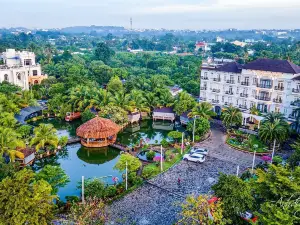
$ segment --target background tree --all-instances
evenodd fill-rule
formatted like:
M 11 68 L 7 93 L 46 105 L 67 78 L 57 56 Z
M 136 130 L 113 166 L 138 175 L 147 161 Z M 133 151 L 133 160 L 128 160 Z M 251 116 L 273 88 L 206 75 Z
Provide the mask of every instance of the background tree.
M 44 225 L 49 224 L 53 217 L 53 213 L 54 205 L 53 201 L 55 197 L 51 194 L 52 188 L 46 181 L 42 180 L 37 181 L 33 172 L 27 169 L 24 169 L 20 171 L 15 173 L 12 177 L 8 177 L 1 181 L 0 186 L 0 224 L 13 224 L 17 225 L 28 224 L 39 224 Z
M 300 140 L 298 139 L 295 143 L 291 145 L 294 150 L 293 154 L 288 158 L 288 162 L 292 169 L 293 169 L 297 166 L 300 166 Z
M 114 122 L 120 125 L 121 125 L 127 122 L 128 121 L 127 112 L 122 108 L 118 106 L 112 105 L 108 105 L 101 109 L 100 113 L 99 111 L 99 116 L 105 118 L 111 119 Z
M 52 124 L 40 124 L 39 126 L 34 128 L 34 137 L 31 139 L 30 144 L 31 145 L 35 145 L 37 151 L 41 149 L 45 149 L 45 147 L 50 146 L 51 146 L 56 148 L 58 144 L 58 138 L 56 134 L 56 130 L 53 126 Z
M 111 57 L 112 56 L 114 55 L 114 51 L 109 48 L 105 43 L 101 42 L 102 43 L 98 43 L 95 50 L 95 58 L 98 60 L 100 60 L 104 62 L 105 63 L 107 63 Z
M 182 138 L 182 132 L 176 131 L 172 131 L 168 133 L 168 137 L 173 138 L 171 139 L 175 140 L 176 144 L 178 141 L 178 140 Z
M 59 188 L 63 187 L 70 181 L 69 178 L 64 171 L 60 166 L 55 166 L 47 165 L 39 171 L 35 176 L 35 179 L 38 180 L 42 180 L 46 181 L 51 185 L 52 189 L 51 194 L 57 194 Z
M 123 92 L 123 86 L 122 82 L 119 77 L 115 76 L 116 77 L 112 77 L 107 85 L 107 90 L 111 93 L 113 94 L 119 92 Z
M 95 114 L 90 111 L 90 109 L 88 109 L 84 111 L 81 115 L 81 119 L 83 123 L 84 123 L 94 118 L 95 118 Z
M 193 97 L 186 92 L 182 92 L 176 97 L 174 105 L 174 111 L 175 111 L 177 115 L 181 115 L 182 113 L 186 112 L 191 109 L 196 105 L 196 102 Z

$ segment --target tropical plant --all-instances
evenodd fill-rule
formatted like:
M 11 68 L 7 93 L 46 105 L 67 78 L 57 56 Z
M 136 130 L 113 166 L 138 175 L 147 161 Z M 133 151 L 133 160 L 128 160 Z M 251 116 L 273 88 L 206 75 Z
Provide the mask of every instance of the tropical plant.
M 203 117 L 207 119 L 212 119 L 210 118 L 216 115 L 216 113 L 211 109 L 213 108 L 211 104 L 207 102 L 201 102 L 192 109 L 192 110 L 188 115 L 189 117 L 193 117 L 197 116 L 199 117 Z
M 16 133 L 14 129 L 10 128 L 8 128 L 0 127 L 0 154 L 2 157 L 3 153 L 9 154 L 9 155 L 14 158 L 16 151 L 14 150 L 18 147 L 25 147 L 25 143 L 20 139 L 19 140 L 20 136 L 18 133 Z
M 106 193 L 105 184 L 100 178 L 94 178 L 92 179 L 85 179 L 84 183 L 84 187 L 85 191 L 84 193 L 87 198 L 95 198 L 93 197 L 100 199 L 104 197 L 105 197 Z M 80 183 L 80 185 L 77 187 L 80 189 L 82 188 Z
M 17 133 L 19 133 L 22 138 L 28 138 L 30 135 L 32 127 L 29 125 L 23 125 L 17 128 Z
M 38 180 L 44 180 L 48 182 L 51 185 L 52 189 L 51 194 L 57 194 L 59 188 L 63 187 L 70 181 L 69 178 L 64 171 L 60 166 L 56 166 L 46 165 L 45 167 L 41 169 L 37 174 L 36 172 L 35 179 Z
M 223 122 L 227 128 L 231 128 L 233 126 L 240 126 L 242 123 L 242 115 L 241 111 L 237 108 L 231 106 L 229 107 L 224 109 L 222 113 L 222 118 Z
M 196 105 L 196 102 L 194 98 L 186 92 L 184 91 L 180 93 L 178 93 L 180 94 L 176 97 L 174 105 L 174 111 L 175 111 L 177 115 L 181 115 L 182 113 L 186 112 L 191 109 Z
M 260 115 L 261 114 L 259 110 L 255 107 L 255 105 L 250 108 L 250 113 L 253 115 Z
M 155 152 L 151 150 L 149 151 L 147 151 L 146 156 L 147 159 L 149 160 L 153 160 L 154 156 L 155 156 Z
M 200 224 L 203 225 L 207 225 L 216 224 L 223 225 L 227 224 L 225 218 L 223 218 L 223 204 L 221 199 L 216 200 L 216 202 L 210 203 L 211 196 L 200 195 L 197 197 L 191 195 L 190 194 L 182 205 L 181 203 L 181 210 L 180 214 L 179 214 L 181 218 L 176 224 L 183 224 L 196 225 Z
M 63 147 L 67 145 L 68 141 L 68 136 L 62 136 L 59 138 L 58 145 L 62 147 Z
M 50 146 L 56 148 L 58 144 L 58 138 L 56 134 L 56 130 L 53 126 L 52 124 L 40 124 L 39 126 L 34 128 L 34 136 L 31 141 L 30 144 L 31 145 L 35 145 L 36 150 L 45 149 L 45 147 Z
M 109 105 L 107 106 L 102 108 L 99 112 L 99 116 L 105 118 L 107 118 L 120 125 L 121 125 L 127 122 L 128 120 L 128 118 L 127 111 L 126 111 L 122 108 L 118 106 L 113 105 Z
M 288 162 L 292 169 L 293 169 L 297 166 L 300 166 L 300 142 L 299 138 L 296 142 L 291 145 L 294 150 L 293 154 L 289 157 Z
M 39 224 L 43 225 L 50 224 L 53 217 L 54 204 L 54 200 L 55 196 L 51 195 L 52 187 L 44 180 L 36 180 L 35 175 L 33 171 L 26 168 L 15 173 L 12 177 L 7 177 L 1 181 L 0 186 L 0 224 L 13 224 L 17 225 L 30 224 Z
M 145 106 L 151 109 L 152 112 L 154 108 L 158 106 L 159 99 L 158 98 L 155 94 L 156 93 L 148 92 L 145 96 Z
M 132 112 L 135 110 L 135 102 L 134 102 L 130 99 L 130 95 L 123 92 L 116 92 L 112 98 L 111 104 L 112 104 L 121 108 L 127 111 Z
M 176 143 L 181 137 L 182 139 L 182 132 L 176 131 L 171 131 L 168 133 L 168 137 L 172 138 Z
M 174 105 L 174 99 L 172 95 L 169 90 L 165 89 L 161 89 L 159 93 L 160 93 L 158 98 L 159 100 L 158 104 L 160 105 L 158 106 L 165 107 L 170 107 Z
M 202 137 L 210 130 L 210 124 L 208 120 L 204 117 L 200 117 L 195 119 L 195 129 L 194 134 L 199 136 Z M 192 133 L 194 128 L 194 121 L 190 121 L 187 125 L 187 130 Z
M 150 112 L 150 108 L 146 106 L 145 100 L 146 102 L 146 100 L 144 96 L 145 92 L 144 94 L 142 91 L 134 89 L 130 93 L 130 97 L 133 102 L 135 102 L 136 109 L 140 112 Z
M 116 77 L 112 77 L 107 85 L 107 89 L 110 93 L 114 94 L 118 92 L 123 92 L 124 90 L 123 91 L 123 86 L 122 82 L 119 77 L 115 76 Z
M 96 117 L 95 116 L 95 115 L 96 114 L 92 113 L 90 109 L 86 109 L 81 115 L 81 119 L 83 123 L 84 123 Z

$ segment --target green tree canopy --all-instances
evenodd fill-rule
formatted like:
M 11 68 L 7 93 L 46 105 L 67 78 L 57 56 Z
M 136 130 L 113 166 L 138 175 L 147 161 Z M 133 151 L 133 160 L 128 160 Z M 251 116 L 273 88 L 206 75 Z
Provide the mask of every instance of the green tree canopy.
M 122 153 L 117 163 L 114 168 L 122 172 L 125 170 L 126 166 L 126 161 L 127 163 L 127 167 L 129 172 L 134 172 L 138 170 L 142 165 L 142 164 L 139 159 L 127 153 L 124 153 L 123 155 Z

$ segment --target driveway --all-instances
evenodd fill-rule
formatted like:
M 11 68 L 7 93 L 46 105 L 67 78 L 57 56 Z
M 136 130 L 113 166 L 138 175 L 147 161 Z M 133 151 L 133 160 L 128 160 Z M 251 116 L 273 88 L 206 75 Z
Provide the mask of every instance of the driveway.
M 234 150 L 225 144 L 225 135 L 217 128 L 212 127 L 212 136 L 198 146 L 206 147 L 210 150 L 209 155 L 204 163 L 198 164 L 182 161 L 178 164 L 166 172 L 159 175 L 133 192 L 127 195 L 123 198 L 115 202 L 110 206 L 111 218 L 111 224 L 163 225 L 170 225 L 177 221 L 180 210 L 180 205 L 189 194 L 194 194 L 196 195 L 209 193 L 211 187 L 217 180 L 220 172 L 228 174 L 235 174 L 237 166 L 242 170 L 252 165 L 252 155 Z M 179 177 L 181 180 L 181 185 L 176 184 Z

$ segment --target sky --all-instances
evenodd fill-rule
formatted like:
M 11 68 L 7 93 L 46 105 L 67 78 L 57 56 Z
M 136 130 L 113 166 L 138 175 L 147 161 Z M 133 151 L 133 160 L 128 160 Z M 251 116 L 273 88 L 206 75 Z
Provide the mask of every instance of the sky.
M 245 29 L 291 29 L 300 28 L 300 0 L 0 0 L 1 14 L 0 27 L 19 27 L 19 26 L 31 28 L 59 28 L 71 26 L 88 26 L 92 25 L 105 26 L 119 26 L 130 27 L 130 19 L 132 16 L 133 22 L 133 28 L 155 28 L 200 30 L 205 29 L 226 29 L 230 28 Z

